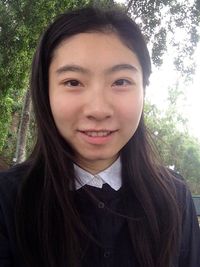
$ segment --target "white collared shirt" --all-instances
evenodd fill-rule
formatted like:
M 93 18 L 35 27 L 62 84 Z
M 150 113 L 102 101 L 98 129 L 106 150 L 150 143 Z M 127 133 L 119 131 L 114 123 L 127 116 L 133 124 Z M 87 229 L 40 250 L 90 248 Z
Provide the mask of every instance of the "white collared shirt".
M 99 173 L 94 175 L 74 164 L 74 168 L 77 179 L 75 182 L 76 191 L 85 185 L 88 185 L 99 188 L 102 188 L 103 184 L 107 183 L 108 184 L 116 191 L 120 189 L 122 185 L 121 170 L 121 161 L 119 157 L 112 165 L 103 171 Z

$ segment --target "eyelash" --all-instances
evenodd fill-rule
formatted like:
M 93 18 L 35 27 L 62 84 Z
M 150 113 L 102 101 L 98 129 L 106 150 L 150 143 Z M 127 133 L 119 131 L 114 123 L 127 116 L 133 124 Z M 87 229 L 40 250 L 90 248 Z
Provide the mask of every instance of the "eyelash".
M 116 80 L 113 84 L 113 86 L 127 86 L 132 84 L 132 82 L 126 79 L 120 79 Z M 65 81 L 62 83 L 66 86 L 71 87 L 76 87 L 81 85 L 81 84 L 78 80 L 74 79 L 69 80 Z M 116 84 L 119 83 L 121 84 Z
M 74 87 L 80 86 L 81 84 L 78 80 L 74 79 L 73 79 L 65 81 L 63 83 L 65 86 Z M 73 84 L 74 83 L 76 84 Z
M 132 82 L 126 79 L 120 79 L 116 80 L 113 84 L 115 86 L 125 86 L 133 84 L 132 83 Z M 123 80 L 123 84 L 117 84 L 117 82 L 122 82 Z

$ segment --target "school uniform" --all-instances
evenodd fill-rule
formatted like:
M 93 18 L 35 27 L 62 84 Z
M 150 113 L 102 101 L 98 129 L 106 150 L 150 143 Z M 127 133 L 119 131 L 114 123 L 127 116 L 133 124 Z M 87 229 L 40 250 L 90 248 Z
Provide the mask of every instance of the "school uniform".
M 81 240 L 81 244 L 83 248 L 81 261 L 83 267 L 139 267 L 133 252 L 132 240 L 130 235 L 128 219 L 120 214 L 128 214 L 127 207 L 132 207 L 139 210 L 138 202 L 130 203 L 124 203 L 124 195 L 127 191 L 122 184 L 121 175 L 121 164 L 119 158 L 115 163 L 106 170 L 94 176 L 79 167 L 75 165 L 76 176 L 80 179 L 76 182 L 76 191 L 73 192 L 75 204 L 83 222 L 86 227 L 95 240 L 84 236 Z M 14 221 L 14 213 L 16 198 L 22 179 L 24 172 L 24 167 L 15 168 L 0 174 L 0 267 L 26 267 L 20 255 L 19 249 L 17 244 Z M 179 200 L 180 204 L 185 207 L 182 225 L 182 238 L 180 248 L 175 259 L 173 259 L 174 267 L 200 267 L 200 234 L 195 211 L 191 195 L 187 188 L 181 183 L 176 183 Z

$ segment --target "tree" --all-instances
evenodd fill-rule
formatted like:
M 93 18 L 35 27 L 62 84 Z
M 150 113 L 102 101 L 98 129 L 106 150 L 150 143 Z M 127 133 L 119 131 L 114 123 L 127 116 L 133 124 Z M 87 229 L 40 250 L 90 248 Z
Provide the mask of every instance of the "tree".
M 176 56 L 174 59 L 174 63 L 177 69 L 188 79 L 194 71 L 194 65 L 191 59 L 199 39 L 198 30 L 200 19 L 200 0 L 193 0 L 195 1 L 187 0 L 182 1 L 178 0 L 143 0 L 139 1 L 135 0 L 126 1 L 127 10 L 134 19 L 139 23 L 144 34 L 152 50 L 152 60 L 156 66 L 161 66 L 163 54 L 167 52 L 167 45 L 170 44 L 174 47 Z M 186 37 L 180 43 L 180 34 Z M 185 58 L 188 59 L 186 64 Z M 189 60 L 191 64 L 187 64 Z
M 179 173 L 187 180 L 193 193 L 200 194 L 200 176 L 199 172 L 200 164 L 200 145 L 199 141 L 190 135 L 189 135 L 187 127 L 187 122 L 180 114 L 177 110 L 177 103 L 181 93 L 177 88 L 172 88 L 169 92 L 167 109 L 164 111 L 159 110 L 156 106 L 147 101 L 145 108 L 145 116 L 146 122 L 154 144 L 162 161 L 165 165 Z
M 29 127 L 30 119 L 31 107 L 31 103 L 30 90 L 28 89 L 25 96 L 24 106 L 23 109 L 20 122 L 18 134 L 19 136 L 17 139 L 17 145 L 16 150 L 15 161 L 16 163 L 20 163 L 24 161 L 26 157 L 26 148 L 27 136 Z

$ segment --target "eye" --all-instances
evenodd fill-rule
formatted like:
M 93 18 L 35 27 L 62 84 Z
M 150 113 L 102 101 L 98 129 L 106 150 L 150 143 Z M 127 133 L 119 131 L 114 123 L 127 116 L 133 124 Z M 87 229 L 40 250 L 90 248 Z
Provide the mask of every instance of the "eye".
M 132 83 L 132 82 L 126 79 L 120 79 L 116 80 L 113 84 L 115 86 L 125 86 L 133 84 Z
M 66 86 L 71 87 L 76 87 L 81 85 L 81 84 L 78 80 L 72 79 L 70 80 L 65 81 L 62 83 Z

